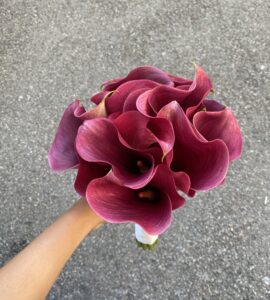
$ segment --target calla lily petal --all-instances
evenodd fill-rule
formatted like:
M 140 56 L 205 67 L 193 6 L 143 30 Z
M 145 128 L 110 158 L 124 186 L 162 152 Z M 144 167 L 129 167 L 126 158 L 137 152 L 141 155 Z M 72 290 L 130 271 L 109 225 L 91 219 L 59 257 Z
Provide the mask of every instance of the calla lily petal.
M 187 194 L 189 194 L 191 185 L 190 179 L 188 175 L 184 172 L 180 172 L 182 171 L 178 172 L 173 172 L 173 177 L 175 181 L 176 188 Z
M 151 107 L 155 112 L 156 113 L 158 113 L 161 108 L 169 103 L 174 100 L 178 102 L 179 103 L 183 102 L 190 93 L 188 90 L 181 90 L 173 87 L 163 86 L 159 86 L 152 90 L 152 92 L 147 99 Z
M 74 143 L 77 133 L 79 127 L 83 122 L 73 114 L 76 110 L 79 114 L 85 113 L 85 109 L 80 105 L 80 101 L 76 100 L 68 106 L 63 115 L 56 132 L 53 142 L 49 151 L 48 157 L 48 161 L 51 169 L 55 171 L 62 171 L 74 167 L 79 163 L 77 155 L 74 148 Z
M 113 121 L 118 130 L 120 134 L 120 139 L 123 144 L 130 148 L 138 150 L 145 150 L 150 147 L 157 143 L 161 148 L 163 152 L 163 155 L 165 155 L 173 148 L 174 140 L 174 133 L 173 128 L 170 122 L 163 118 L 149 118 L 143 115 L 137 111 L 131 111 L 124 113 L 118 117 Z
M 224 141 L 228 148 L 231 161 L 241 156 L 242 150 L 242 137 L 239 125 L 233 113 L 228 107 L 224 109 L 219 111 L 202 111 L 195 114 L 193 118 L 193 123 L 196 129 L 209 141 L 220 139 Z
M 151 90 L 149 90 L 141 94 L 138 98 L 136 102 L 136 106 L 139 112 L 141 112 L 143 115 L 151 117 L 152 116 L 154 117 L 156 114 L 153 109 L 150 105 L 148 101 L 149 96 L 151 95 L 153 91 Z
M 194 107 L 190 107 L 186 110 L 186 114 L 192 123 L 193 122 L 193 118 L 196 113 L 202 111 L 220 111 L 226 108 L 226 107 L 215 100 L 205 99 L 198 105 Z
M 147 126 L 154 135 L 156 139 L 163 151 L 163 155 L 166 156 L 172 149 L 174 144 L 175 138 L 175 136 L 172 124 L 167 120 L 165 118 L 161 118 L 155 117 L 157 118 L 151 118 L 148 122 Z
M 122 112 L 123 110 L 124 105 L 125 101 L 131 92 L 133 93 L 135 90 L 147 88 L 147 89 L 151 89 L 159 85 L 155 82 L 148 80 L 144 79 L 142 80 L 134 80 L 124 83 L 116 89 L 108 99 L 107 98 L 106 105 L 106 109 L 109 115 L 110 114 L 116 112 Z
M 98 105 L 104 98 L 108 93 L 108 91 L 102 91 L 100 92 L 99 92 L 93 95 L 90 99 L 90 101 Z
M 173 176 L 168 166 L 164 164 L 161 164 L 156 167 L 157 169 L 155 175 L 152 180 L 151 179 L 150 185 L 155 187 L 161 190 L 161 191 L 165 191 L 168 195 L 171 201 L 172 207 L 173 210 L 178 208 L 183 205 L 184 205 L 185 201 L 185 199 L 180 195 L 177 192 L 175 181 Z M 179 181 L 180 183 L 180 177 L 178 177 Z
M 133 111 L 133 110 L 137 111 L 136 102 L 139 96 L 145 92 L 149 90 L 149 88 L 140 88 L 142 89 L 138 89 L 130 93 L 126 99 L 123 107 L 123 111 L 125 112 L 129 111 Z
M 154 158 L 149 154 L 130 149 L 122 144 L 119 139 L 119 132 L 111 120 L 102 118 L 95 119 L 86 121 L 80 126 L 76 140 L 76 149 L 80 156 L 85 160 L 91 162 L 101 162 L 111 164 L 114 174 L 122 184 L 134 188 L 140 188 L 150 181 L 154 174 Z
M 184 111 L 188 110 L 188 114 L 192 115 L 201 104 L 204 99 L 212 89 L 212 84 L 208 76 L 201 67 L 195 65 L 195 77 L 191 85 L 181 85 L 176 88 L 174 87 L 162 85 L 158 86 L 147 92 L 141 95 L 138 99 L 136 104 L 139 111 L 143 114 L 150 116 L 155 116 L 159 111 L 162 107 L 175 100 L 180 104 Z
M 80 162 L 77 175 L 74 183 L 74 187 L 78 194 L 85 197 L 85 195 L 86 189 L 89 183 L 94 179 L 99 178 L 104 176 L 109 172 L 111 168 L 109 165 L 97 163 L 95 162 L 87 162 L 80 158 L 79 160 Z
M 173 80 L 174 84 L 175 87 L 190 86 L 192 84 L 192 80 L 187 79 L 182 77 L 175 76 L 170 74 L 168 74 L 171 79 Z
M 174 83 L 167 73 L 157 68 L 150 66 L 140 66 L 131 71 L 126 77 L 122 77 L 117 79 L 107 81 L 107 82 L 103 83 L 103 90 L 108 91 L 114 90 L 124 83 L 130 81 L 134 80 L 147 79 L 161 84 L 173 86 Z
M 87 189 L 86 196 L 88 203 L 97 214 L 107 221 L 113 223 L 118 223 L 133 222 L 138 224 L 144 228 L 149 234 L 162 234 L 169 226 L 172 219 L 172 207 L 171 196 L 175 197 L 173 203 L 181 206 L 185 201 L 176 193 L 173 178 L 170 182 L 167 177 L 171 176 L 169 172 L 162 167 L 158 166 L 155 176 L 149 184 L 142 190 L 134 190 L 117 184 L 115 181 L 112 173 L 102 178 L 94 180 L 90 183 Z M 175 191 L 168 191 L 171 187 Z M 150 198 L 147 197 L 150 193 Z M 177 202 L 176 197 L 179 197 Z
M 185 111 L 190 107 L 197 107 L 202 102 L 212 89 L 212 83 L 205 71 L 199 66 L 195 64 L 195 77 L 192 84 L 191 85 L 189 91 L 190 92 L 188 96 L 180 103 L 184 111 Z
M 84 122 L 82 121 L 106 116 L 105 101 L 107 97 L 104 97 L 100 104 L 94 108 L 88 111 L 81 105 L 79 99 L 70 104 L 64 113 L 57 129 L 53 142 L 49 151 L 48 158 L 49 164 L 52 170 L 57 171 L 61 171 L 77 166 L 79 162 L 76 151 L 74 146 L 75 140 L 79 126 Z
M 106 117 L 107 115 L 105 104 L 106 98 L 107 98 L 109 94 L 107 93 L 103 99 L 97 106 L 90 110 L 86 111 L 83 109 L 82 111 L 81 107 L 76 108 L 73 115 L 82 121 L 89 120 L 96 118 Z
M 130 111 L 122 114 L 113 121 L 118 130 L 120 134 L 120 139 L 123 144 L 128 147 L 137 150 L 145 150 L 153 144 L 157 142 L 157 140 L 154 135 L 147 127 L 148 121 L 149 123 L 149 119 L 137 111 Z
M 161 234 L 168 228 L 171 222 L 171 203 L 167 194 L 161 192 L 159 200 L 157 204 L 139 198 L 138 191 L 119 185 L 112 180 L 109 175 L 102 178 L 93 180 L 89 185 L 87 189 L 86 196 L 88 203 L 98 216 L 111 223 L 120 223 L 133 222 L 138 224 L 144 228 L 149 234 Z
M 206 110 L 207 111 L 220 111 L 226 108 L 226 106 L 222 105 L 222 104 L 215 100 L 205 99 L 202 104 L 203 104 L 203 106 Z
M 188 194 L 190 198 L 191 197 L 194 197 L 196 193 L 196 191 L 192 189 L 190 189 Z M 223 184 L 223 182 L 220 183 Z
M 227 147 L 222 140 L 216 140 L 209 142 L 205 140 L 197 134 L 185 114 L 183 110 L 177 102 L 174 101 L 162 108 L 158 115 L 158 116 L 167 118 L 172 122 L 175 132 L 175 140 L 173 160 L 171 166 L 172 170 L 176 172 L 183 171 L 189 175 L 191 182 L 191 188 L 195 190 L 207 190 L 215 187 L 222 182 L 227 172 L 229 163 L 229 155 Z

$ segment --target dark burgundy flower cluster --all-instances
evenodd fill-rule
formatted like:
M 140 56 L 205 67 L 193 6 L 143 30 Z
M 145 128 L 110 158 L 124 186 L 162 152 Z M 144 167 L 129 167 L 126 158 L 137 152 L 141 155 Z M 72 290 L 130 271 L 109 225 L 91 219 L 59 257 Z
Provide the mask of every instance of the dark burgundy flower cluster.
M 212 89 L 212 83 L 203 69 L 195 65 L 195 77 L 193 81 L 171 75 L 159 69 L 149 66 L 142 66 L 133 70 L 125 77 L 107 81 L 102 86 L 102 91 L 90 98 L 97 106 L 87 112 L 78 100 L 70 104 L 65 111 L 58 128 L 49 153 L 49 163 L 52 170 L 61 171 L 71 168 L 78 169 L 74 187 L 79 194 L 86 197 L 89 204 L 96 213 L 106 220 L 113 223 L 132 222 L 139 224 L 150 234 L 161 234 L 170 226 L 173 211 L 183 205 L 185 200 L 178 191 L 192 197 L 198 191 L 209 190 L 223 183 L 231 161 L 239 157 L 242 150 L 242 136 L 237 122 L 231 110 L 218 102 L 207 98 Z

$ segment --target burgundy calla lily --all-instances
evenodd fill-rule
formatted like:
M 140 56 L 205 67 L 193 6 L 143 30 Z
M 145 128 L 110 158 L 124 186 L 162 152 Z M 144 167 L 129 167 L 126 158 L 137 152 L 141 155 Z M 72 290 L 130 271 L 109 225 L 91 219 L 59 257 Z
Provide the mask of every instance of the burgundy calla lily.
M 65 111 L 58 127 L 56 133 L 54 140 L 49 151 L 48 158 L 49 164 L 52 170 L 57 171 L 61 171 L 77 166 L 79 162 L 74 147 L 74 143 L 77 133 L 78 128 L 82 124 L 82 120 L 75 116 L 75 110 L 77 113 L 81 113 L 85 112 L 84 108 L 80 104 L 79 100 L 74 101 L 76 102 L 71 103 Z
M 111 165 L 115 175 L 123 185 L 135 188 L 140 188 L 150 181 L 154 174 L 154 158 L 150 151 L 137 151 L 129 148 L 124 145 L 119 138 L 119 133 L 116 127 L 111 120 L 102 118 L 85 121 L 83 125 L 79 128 L 76 140 L 76 148 L 78 153 L 85 161 L 92 162 L 106 163 Z
M 170 122 L 163 118 L 149 118 L 141 114 L 137 111 L 130 111 L 122 114 L 113 121 L 119 132 L 122 143 L 128 147 L 137 150 L 145 150 L 155 146 L 159 145 L 163 152 L 163 158 L 173 147 L 175 138 L 173 128 Z
M 110 91 L 114 90 L 122 84 L 129 81 L 145 79 L 162 84 L 172 86 L 174 85 L 173 79 L 165 72 L 157 68 L 150 66 L 141 66 L 134 69 L 125 77 L 123 77 L 107 81 L 102 84 L 104 92 L 105 91 Z
M 124 107 L 124 105 L 127 111 L 127 105 L 131 106 L 131 104 L 132 104 L 130 99 L 134 99 L 133 100 L 135 104 L 136 98 L 132 97 L 131 93 L 135 93 L 133 92 L 139 90 L 142 92 L 146 89 L 148 90 L 158 86 L 158 83 L 157 83 L 153 81 L 147 80 L 143 79 L 145 80 L 134 80 L 126 82 L 119 86 L 106 101 L 106 110 L 109 114 L 117 112 L 123 112 Z M 128 104 L 124 103 L 128 100 Z
M 111 80 L 103 84 L 103 90 L 91 98 L 92 102 L 99 104 L 105 95 L 106 91 L 111 91 L 111 95 L 106 102 L 106 110 L 109 115 L 138 109 L 142 113 L 149 116 L 155 116 L 163 106 L 174 100 L 178 101 L 185 112 L 188 108 L 189 114 L 199 106 L 212 89 L 212 84 L 208 76 L 202 68 L 195 64 L 195 76 L 193 81 L 183 78 L 171 75 L 159 69 L 148 66 L 139 67 L 130 72 L 127 77 Z
M 228 169 L 229 161 L 229 153 L 226 144 L 221 140 L 217 139 L 209 142 L 201 136 L 198 135 L 181 107 L 175 100 L 162 108 L 158 114 L 159 117 L 163 117 L 169 119 L 173 125 L 175 133 L 175 142 L 173 152 L 173 159 L 171 165 L 171 169 L 174 171 L 183 171 L 189 175 L 191 182 L 191 188 L 194 190 L 207 190 L 215 187 L 221 183 L 225 177 Z
M 242 137 L 239 125 L 233 113 L 230 109 L 223 106 L 216 101 L 212 100 L 208 100 L 204 102 L 205 110 L 196 113 L 193 118 L 193 123 L 196 129 L 209 141 L 220 139 L 224 141 L 228 148 L 230 159 L 230 161 L 237 159 L 241 156 L 242 148 Z
M 139 96 L 136 102 L 137 109 L 143 114 L 150 116 L 156 116 L 160 109 L 172 101 L 177 101 L 180 105 L 184 111 L 192 109 L 193 110 L 197 108 L 202 102 L 212 89 L 212 84 L 208 76 L 201 67 L 195 65 L 195 77 L 191 84 L 179 85 L 175 88 L 173 87 L 161 85 L 145 92 Z
M 155 175 L 149 183 L 142 188 L 135 190 L 118 184 L 111 173 L 102 178 L 93 180 L 88 186 L 86 194 L 86 198 L 89 204 L 96 213 L 109 222 L 114 223 L 134 222 L 142 226 L 149 234 L 161 234 L 169 227 L 172 219 L 172 210 L 177 208 L 184 204 L 184 199 L 177 193 L 172 175 L 166 165 L 158 165 L 156 169 Z
M 76 100 L 68 106 L 63 115 L 56 132 L 53 142 L 49 151 L 48 157 L 48 161 L 50 166 L 52 170 L 57 171 L 62 171 L 71 168 L 75 167 L 79 164 L 79 160 L 74 146 L 75 140 L 79 126 L 84 122 L 82 121 L 106 116 L 105 103 L 106 96 L 97 107 L 88 111 L 81 105 L 79 100 Z
M 101 163 L 92 162 L 88 162 L 79 157 L 79 163 L 77 175 L 74 183 L 74 187 L 77 193 L 80 195 L 85 197 L 86 190 L 89 183 L 94 179 L 105 176 L 111 169 L 111 166 L 107 164 Z

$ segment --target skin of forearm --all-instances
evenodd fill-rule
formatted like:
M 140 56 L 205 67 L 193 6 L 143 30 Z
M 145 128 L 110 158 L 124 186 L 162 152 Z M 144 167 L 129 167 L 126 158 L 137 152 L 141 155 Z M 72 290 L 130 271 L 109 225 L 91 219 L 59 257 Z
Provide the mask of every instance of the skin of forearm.
M 81 199 L 38 236 L 38 237 L 2 268 L 0 270 L 0 294 L 2 300 L 21 300 L 44 299 L 67 261 L 78 246 L 88 233 L 102 224 L 103 220 L 94 213 L 89 207 L 85 200 Z

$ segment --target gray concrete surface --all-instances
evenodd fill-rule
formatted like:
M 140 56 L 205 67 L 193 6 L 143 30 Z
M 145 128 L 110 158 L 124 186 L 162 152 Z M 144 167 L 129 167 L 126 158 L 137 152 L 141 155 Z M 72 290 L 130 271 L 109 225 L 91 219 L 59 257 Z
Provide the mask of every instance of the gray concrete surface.
M 210 1 L 182 0 L 88 1 L 84 0 L 34 1 L 0 1 L 0 22 L 1 26 L 0 47 L 1 132 L 0 181 L 1 194 L 0 211 L 0 261 L 1 265 L 21 249 L 76 200 L 72 185 L 75 173 L 51 174 L 47 164 L 47 152 L 60 117 L 67 104 L 76 96 L 87 106 L 89 96 L 98 90 L 102 81 L 124 74 L 133 67 L 143 64 L 151 64 L 176 74 L 192 77 L 193 69 L 191 62 L 197 62 L 205 68 L 213 79 L 217 97 L 236 112 L 245 137 L 245 144 L 242 159 L 232 165 L 225 185 L 208 193 L 201 193 L 175 214 L 172 227 L 160 240 L 155 252 L 143 252 L 134 244 L 133 225 L 107 225 L 87 238 L 75 253 L 51 291 L 47 299 L 155 299 L 270 299 L 270 194 L 269 190 L 270 70 L 270 2 L 258 0 L 235 0 Z

